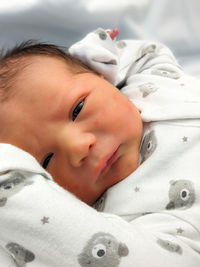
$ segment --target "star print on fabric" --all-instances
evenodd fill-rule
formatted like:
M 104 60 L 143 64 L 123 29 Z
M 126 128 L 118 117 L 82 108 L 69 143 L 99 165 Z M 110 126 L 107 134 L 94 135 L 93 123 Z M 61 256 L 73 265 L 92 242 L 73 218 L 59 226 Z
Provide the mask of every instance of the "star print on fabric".
M 187 142 L 188 141 L 188 137 L 185 136 L 182 138 L 183 142 Z
M 140 190 L 140 188 L 136 186 L 134 190 L 136 191 L 134 192 L 139 192 Z
M 45 215 L 41 220 L 42 224 L 50 223 L 49 222 L 49 217 L 45 217 Z
M 177 234 L 181 234 L 185 231 L 180 227 L 176 229 L 177 233 Z

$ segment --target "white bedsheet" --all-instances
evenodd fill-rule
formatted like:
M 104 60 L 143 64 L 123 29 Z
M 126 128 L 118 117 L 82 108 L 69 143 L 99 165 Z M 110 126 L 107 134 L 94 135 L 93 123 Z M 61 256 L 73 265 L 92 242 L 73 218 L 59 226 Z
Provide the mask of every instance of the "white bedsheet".
M 199 14 L 200 8 L 200 0 L 124 0 L 125 1 L 117 0 L 25 0 L 0 0 L 0 47 L 4 47 L 11 46 L 17 42 L 29 39 L 36 39 L 42 41 L 51 42 L 61 45 L 68 46 L 80 39 L 87 33 L 99 27 L 106 28 L 118 27 L 120 30 L 120 39 L 134 38 L 141 39 L 152 39 L 156 41 L 163 42 L 170 47 L 180 62 L 184 67 L 185 71 L 200 77 L 200 32 L 199 28 L 200 22 L 200 18 Z

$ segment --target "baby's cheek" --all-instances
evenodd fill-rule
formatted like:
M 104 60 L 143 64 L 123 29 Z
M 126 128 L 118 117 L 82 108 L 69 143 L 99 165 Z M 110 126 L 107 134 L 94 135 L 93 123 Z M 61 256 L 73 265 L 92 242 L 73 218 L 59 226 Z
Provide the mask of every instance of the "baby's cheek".
M 100 124 L 98 119 L 97 119 L 93 121 L 93 125 L 95 128 L 99 126 L 99 124 Z
M 131 113 L 134 112 L 135 108 L 133 104 L 129 99 L 125 99 L 124 104 L 123 102 L 124 106 L 123 104 L 125 111 L 126 109 L 126 113 L 127 111 L 130 115 L 130 111 Z
M 109 116 L 111 113 L 108 109 L 104 109 L 100 111 L 98 115 L 98 117 L 96 121 L 100 122 L 98 123 L 104 123 L 108 118 L 109 120 Z
M 95 129 L 99 128 L 100 127 L 105 126 L 107 119 L 109 119 L 108 115 L 109 113 L 104 110 L 102 111 L 100 111 L 97 116 L 94 116 L 96 117 L 92 120 L 92 124 Z
M 120 110 L 123 110 L 127 112 L 131 112 L 133 109 L 133 105 L 131 101 L 124 95 L 120 92 L 118 93 L 120 94 L 114 95 L 113 96 L 113 101 Z
M 127 104 L 126 105 L 126 107 L 128 112 L 132 112 L 133 110 L 133 105 L 129 100 Z

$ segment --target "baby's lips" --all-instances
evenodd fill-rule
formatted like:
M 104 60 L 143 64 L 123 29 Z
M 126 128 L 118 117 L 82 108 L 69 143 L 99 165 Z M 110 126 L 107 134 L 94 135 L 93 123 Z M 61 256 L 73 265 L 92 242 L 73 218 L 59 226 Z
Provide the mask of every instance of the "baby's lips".
M 107 31 L 110 36 L 112 40 L 119 34 L 119 30 L 120 29 L 116 28 L 112 30 L 109 30 Z

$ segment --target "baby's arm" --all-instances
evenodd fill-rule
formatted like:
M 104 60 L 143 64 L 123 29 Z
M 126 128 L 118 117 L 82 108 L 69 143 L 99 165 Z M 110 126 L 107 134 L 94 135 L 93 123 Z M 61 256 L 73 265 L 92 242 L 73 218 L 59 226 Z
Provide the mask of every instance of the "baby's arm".
M 127 83 L 129 78 L 130 77 L 135 74 L 142 74 L 140 73 L 158 75 L 166 77 L 170 77 L 175 79 L 181 76 L 183 73 L 177 61 L 170 50 L 163 44 L 145 40 L 123 40 L 117 41 L 116 38 L 119 32 L 118 29 L 110 30 L 104 30 L 100 28 L 88 34 L 87 34 L 85 38 L 71 46 L 69 49 L 69 53 L 82 61 L 87 65 L 101 74 L 110 82 L 116 86 Z

